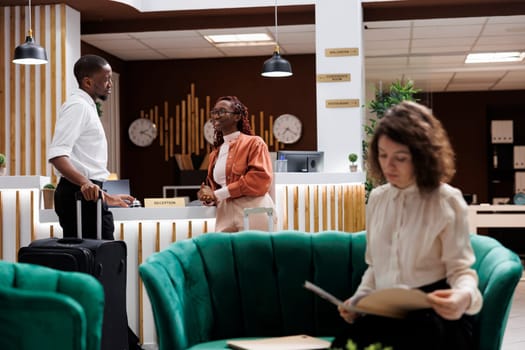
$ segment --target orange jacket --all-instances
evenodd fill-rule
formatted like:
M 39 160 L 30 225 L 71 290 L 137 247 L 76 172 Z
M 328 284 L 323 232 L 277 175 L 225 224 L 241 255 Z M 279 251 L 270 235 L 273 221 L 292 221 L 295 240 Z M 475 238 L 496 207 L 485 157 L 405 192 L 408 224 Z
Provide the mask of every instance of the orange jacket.
M 241 133 L 239 137 L 230 143 L 228 158 L 226 164 L 226 181 L 229 193 L 231 198 L 237 198 L 243 196 L 264 196 L 270 189 L 273 177 L 271 161 L 267 145 L 261 137 L 257 136 L 252 136 Z M 213 169 L 220 149 L 215 149 L 210 154 L 207 180 L 213 191 L 220 186 L 213 179 Z

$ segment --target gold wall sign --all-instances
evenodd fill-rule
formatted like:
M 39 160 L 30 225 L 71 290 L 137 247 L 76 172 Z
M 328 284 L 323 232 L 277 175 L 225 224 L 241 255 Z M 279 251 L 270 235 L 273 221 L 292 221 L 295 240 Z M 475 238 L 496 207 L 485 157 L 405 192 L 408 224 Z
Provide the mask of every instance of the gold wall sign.
M 325 103 L 325 107 L 328 108 L 346 108 L 359 107 L 359 99 L 335 99 L 331 100 L 326 100 Z
M 144 207 L 147 208 L 159 208 L 180 207 L 185 207 L 185 198 L 183 197 L 173 197 L 171 198 L 144 198 Z
M 350 81 L 351 79 L 351 75 L 349 74 L 318 74 L 317 77 L 317 82 L 341 82 Z
M 329 49 L 325 49 L 325 56 L 328 57 L 332 57 L 351 56 L 358 56 L 359 54 L 359 49 L 357 48 L 327 48 Z

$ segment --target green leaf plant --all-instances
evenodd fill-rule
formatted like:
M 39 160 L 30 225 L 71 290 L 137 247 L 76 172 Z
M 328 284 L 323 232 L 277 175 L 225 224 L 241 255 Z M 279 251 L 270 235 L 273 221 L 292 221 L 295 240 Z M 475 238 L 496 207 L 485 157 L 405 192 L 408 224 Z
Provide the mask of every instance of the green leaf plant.
M 393 350 L 393 347 L 388 346 L 386 347 L 382 347 L 384 346 L 380 343 L 374 343 L 362 349 L 363 350 Z M 336 348 L 332 348 L 332 350 L 359 350 L 357 346 L 353 341 L 349 339 L 347 342 L 346 347 L 345 349 Z
M 368 145 L 374 133 L 377 124 L 389 108 L 405 100 L 412 101 L 419 101 L 415 96 L 420 90 L 414 88 L 413 80 L 405 82 L 399 80 L 392 83 L 386 92 L 381 87 L 375 91 L 375 99 L 369 102 L 368 107 L 369 111 L 375 115 L 375 117 L 370 117 L 364 127 L 365 137 L 362 142 L 363 159 L 366 164 L 368 157 Z M 368 202 L 368 198 L 371 191 L 375 186 L 372 180 L 367 176 L 365 183 L 365 190 L 366 202 Z

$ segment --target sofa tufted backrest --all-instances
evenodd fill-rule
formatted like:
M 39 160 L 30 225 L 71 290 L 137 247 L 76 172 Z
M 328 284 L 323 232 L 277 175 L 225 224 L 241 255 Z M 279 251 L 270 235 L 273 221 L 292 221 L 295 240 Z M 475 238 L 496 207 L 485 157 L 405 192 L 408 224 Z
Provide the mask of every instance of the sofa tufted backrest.
M 0 349 L 83 350 L 98 350 L 100 346 L 104 305 L 104 294 L 102 286 L 94 277 L 81 273 L 60 271 L 37 265 L 0 261 L 0 329 Z
M 277 336 L 297 334 L 308 334 L 314 336 L 333 336 L 343 324 L 334 306 L 302 288 L 305 279 L 314 282 L 341 299 L 345 299 L 355 291 L 366 267 L 364 256 L 366 241 L 365 233 L 320 232 L 315 234 L 289 231 L 270 234 L 262 232 L 243 232 L 234 234 L 212 233 L 172 244 L 165 250 L 149 257 L 139 270 L 150 299 L 156 324 L 160 350 L 186 349 L 196 344 L 213 340 L 243 337 Z M 480 350 L 495 350 L 500 348 L 514 291 L 522 273 L 520 258 L 491 237 L 472 235 L 471 240 L 477 260 L 473 267 L 478 271 L 480 289 L 484 297 L 484 307 L 476 317 L 476 336 L 480 342 Z
M 272 235 L 260 232 L 244 232 L 236 234 L 211 233 L 189 240 L 177 242 L 162 252 L 153 255 L 139 268 L 152 303 L 161 349 L 183 349 L 200 342 L 216 339 L 256 336 L 276 336 L 303 333 L 314 335 L 331 335 L 338 328 L 344 325 L 334 306 L 301 287 L 306 279 L 320 285 L 340 298 L 346 298 L 355 290 L 366 267 L 364 260 L 365 235 L 330 232 L 311 234 L 296 232 L 283 232 Z M 177 334 L 169 339 L 162 336 L 165 332 Z M 158 304 L 153 300 L 161 297 L 165 302 Z M 152 286 L 160 281 L 163 285 Z

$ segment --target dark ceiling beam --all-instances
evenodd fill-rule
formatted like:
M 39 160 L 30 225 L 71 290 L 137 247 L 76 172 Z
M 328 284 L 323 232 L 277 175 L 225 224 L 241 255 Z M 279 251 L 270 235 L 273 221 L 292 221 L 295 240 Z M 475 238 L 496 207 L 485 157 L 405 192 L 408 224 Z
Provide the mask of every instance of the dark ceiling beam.
M 263 7 L 261 8 L 227 9 L 194 11 L 183 11 L 160 13 L 142 14 L 139 19 L 83 21 L 81 25 L 81 34 L 135 32 L 177 30 L 187 30 L 242 27 L 265 26 L 274 26 L 274 7 Z M 303 6 L 287 6 L 278 8 L 278 25 L 290 25 L 311 24 L 315 23 L 315 8 L 313 4 Z
M 521 0 L 424 0 L 408 0 L 404 1 L 378 2 L 367 2 L 363 3 L 363 15 L 364 21 L 378 21 L 401 20 L 423 19 L 446 18 L 498 16 L 521 15 L 525 14 L 525 1 Z

